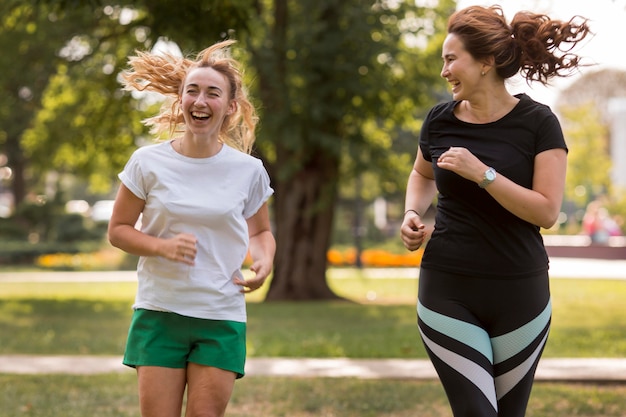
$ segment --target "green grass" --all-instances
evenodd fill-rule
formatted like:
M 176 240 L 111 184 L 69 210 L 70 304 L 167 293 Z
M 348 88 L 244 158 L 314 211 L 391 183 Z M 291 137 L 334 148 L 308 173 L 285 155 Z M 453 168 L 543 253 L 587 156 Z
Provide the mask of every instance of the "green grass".
M 258 357 L 275 356 L 298 357 L 407 358 L 426 358 L 416 330 L 415 300 L 417 291 L 416 279 L 371 279 L 357 278 L 331 278 L 330 283 L 337 293 L 357 302 L 299 302 L 259 303 L 260 293 L 250 297 L 248 343 L 249 355 Z M 30 353 L 35 354 L 122 354 L 136 285 L 132 282 L 116 283 L 28 283 L 0 282 L 0 354 Z M 623 312 L 623 301 L 626 297 L 626 281 L 600 280 L 559 279 L 552 281 L 554 311 L 552 329 L 544 357 L 626 357 L 626 323 Z
M 443 389 L 438 381 L 366 380 L 344 378 L 331 379 L 325 378 L 246 377 L 236 382 L 234 394 L 227 411 L 227 417 L 312 417 L 316 416 L 363 417 L 414 417 L 452 417 Z M 110 417 L 139 417 L 136 378 L 133 372 L 126 373 L 83 376 L 67 375 L 0 375 L 1 416 L 56 417 L 82 417 L 87 416 Z M 561 416 L 576 417 L 621 417 L 626 407 L 626 385 L 603 385 L 599 386 L 571 384 L 537 383 L 531 397 L 527 417 Z
M 261 303 L 263 292 L 249 296 L 249 324 L 248 339 L 250 356 L 426 358 L 417 334 L 415 319 L 416 279 L 368 279 L 356 274 L 350 278 L 331 278 L 330 285 L 339 294 L 355 302 L 301 302 Z M 19 283 L 0 282 L 0 354 L 91 354 L 122 355 L 136 283 Z M 439 381 L 334 379 L 320 378 L 248 377 L 238 381 L 227 413 L 228 417 L 311 417 L 315 416 L 360 417 L 451 417 L 451 412 Z M 88 375 L 0 375 L 0 416 L 59 417 L 97 416 L 102 417 L 139 417 L 136 378 L 132 370 L 119 374 Z M 552 282 L 554 312 L 552 331 L 544 357 L 626 357 L 626 325 L 623 312 L 623 301 L 626 297 L 626 281 L 559 279 Z M 577 417 L 619 417 L 626 408 L 626 385 L 563 384 L 539 382 L 535 386 L 526 417 L 562 416 Z

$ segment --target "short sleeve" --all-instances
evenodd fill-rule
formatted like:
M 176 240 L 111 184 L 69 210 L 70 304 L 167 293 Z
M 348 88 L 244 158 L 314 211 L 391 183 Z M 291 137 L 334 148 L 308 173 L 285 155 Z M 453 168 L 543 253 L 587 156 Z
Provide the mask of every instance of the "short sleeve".
M 431 114 L 430 111 L 422 125 L 419 136 L 419 147 L 422 153 L 423 158 L 428 162 L 432 162 L 430 151 L 429 133 L 429 129 L 430 117 Z
M 269 198 L 273 194 L 274 190 L 270 186 L 270 179 L 268 174 L 261 162 L 257 159 L 258 167 L 255 178 L 252 180 L 247 201 L 244 208 L 244 218 L 248 219 L 254 215 Z
M 550 149 L 563 149 L 568 150 L 562 130 L 561 126 L 556 116 L 548 108 L 544 109 L 547 113 L 541 123 L 538 133 L 538 138 L 535 151 L 537 154 Z
M 422 153 L 423 158 L 428 162 L 432 162 L 433 158 L 433 152 L 436 146 L 432 143 L 434 139 L 431 136 L 431 131 L 434 124 L 441 124 L 442 119 L 445 124 L 449 123 L 448 117 L 448 113 L 450 113 L 454 106 L 454 102 L 444 102 L 436 105 L 429 110 L 424 120 L 420 130 L 419 141 L 419 147 Z
M 140 159 L 136 151 L 128 161 L 124 169 L 118 176 L 120 180 L 134 195 L 143 200 L 147 200 L 147 192 L 145 188 L 145 183 L 142 173 Z

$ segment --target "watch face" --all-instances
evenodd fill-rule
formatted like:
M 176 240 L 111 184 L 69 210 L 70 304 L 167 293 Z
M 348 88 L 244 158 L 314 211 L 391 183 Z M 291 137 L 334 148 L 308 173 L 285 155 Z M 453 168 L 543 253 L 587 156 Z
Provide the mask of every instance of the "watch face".
M 495 180 L 495 175 L 496 177 L 495 171 L 491 169 L 490 169 L 486 171 L 485 176 L 488 181 L 492 181 Z

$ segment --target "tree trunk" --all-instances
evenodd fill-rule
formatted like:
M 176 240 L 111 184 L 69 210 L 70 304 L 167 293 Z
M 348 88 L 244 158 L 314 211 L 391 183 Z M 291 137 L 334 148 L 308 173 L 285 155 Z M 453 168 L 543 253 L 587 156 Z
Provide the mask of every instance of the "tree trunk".
M 314 122 L 308 117 L 298 116 L 291 111 L 290 85 L 287 81 L 290 76 L 286 58 L 289 9 L 287 0 L 275 0 L 273 12 L 274 22 L 271 32 L 271 48 L 252 51 L 257 68 L 261 99 L 265 113 L 263 129 L 275 146 L 275 161 L 267 164 L 275 191 L 273 202 L 277 245 L 272 282 L 266 297 L 266 301 L 338 299 L 326 282 L 327 253 L 331 238 L 339 172 L 339 153 L 318 145 L 319 136 L 338 137 L 340 122 L 331 118 Z M 324 84 L 330 76 L 319 76 L 317 82 Z M 307 94 L 304 90 L 298 94 Z
M 339 162 L 335 156 L 325 154 L 321 149 L 301 171 L 291 178 L 283 181 L 275 181 L 274 211 L 276 220 L 276 235 L 277 247 L 273 277 L 266 301 L 287 300 L 314 300 L 339 298 L 329 287 L 326 280 L 327 252 L 329 248 L 337 186 Z

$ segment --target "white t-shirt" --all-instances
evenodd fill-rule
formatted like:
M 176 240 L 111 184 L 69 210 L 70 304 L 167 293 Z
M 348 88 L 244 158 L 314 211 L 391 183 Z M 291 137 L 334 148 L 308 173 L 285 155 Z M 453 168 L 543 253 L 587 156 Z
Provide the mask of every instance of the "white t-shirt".
M 197 254 L 194 267 L 158 256 L 140 257 L 138 265 L 138 290 L 133 307 L 172 312 L 191 317 L 219 320 L 246 321 L 245 299 L 240 286 L 233 283 L 234 276 L 241 276 L 241 265 L 247 253 L 249 241 L 246 219 L 254 215 L 273 193 L 268 174 L 259 159 L 224 145 L 218 154 L 208 158 L 190 158 L 177 153 L 169 141 L 142 147 L 135 151 L 119 176 L 123 184 L 138 197 L 146 202 L 142 216 L 141 231 L 152 236 L 169 238 L 181 233 L 193 234 L 197 239 Z

